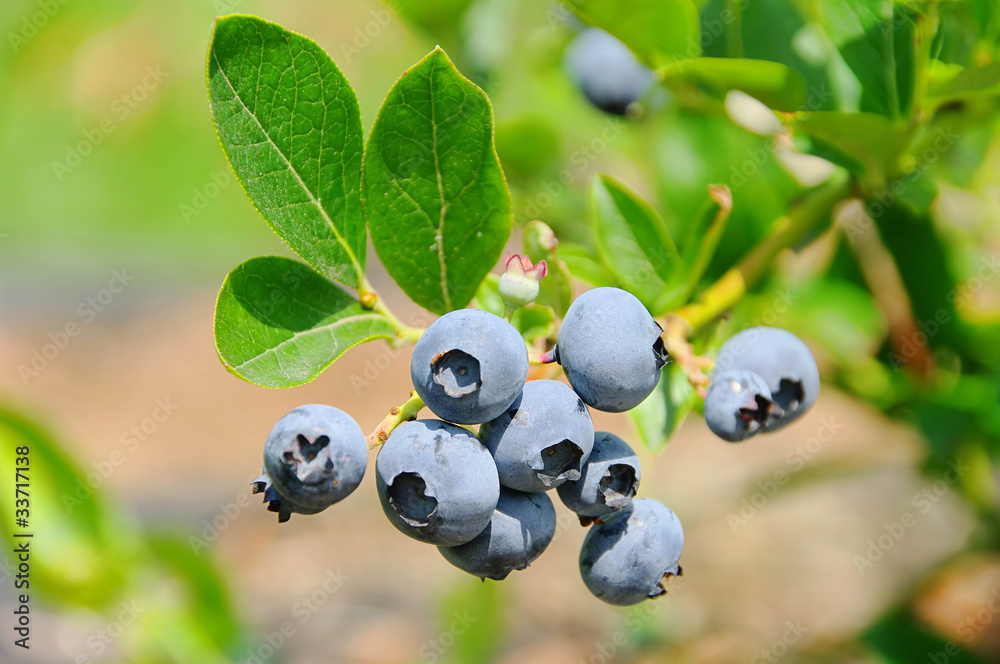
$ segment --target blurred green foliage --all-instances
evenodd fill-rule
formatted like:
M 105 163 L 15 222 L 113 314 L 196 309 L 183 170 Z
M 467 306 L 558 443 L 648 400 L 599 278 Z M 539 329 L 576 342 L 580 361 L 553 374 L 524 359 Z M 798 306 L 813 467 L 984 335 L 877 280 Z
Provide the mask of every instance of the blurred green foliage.
M 118 0 L 66 4 L 31 32 L 37 2 L 17 0 L 0 4 L 0 34 L 9 35 L 0 52 L 0 195 L 4 203 L 0 264 L 5 274 L 46 276 L 125 260 L 172 287 L 219 283 L 224 272 L 248 255 L 285 252 L 247 203 L 215 139 L 204 95 L 204 48 L 216 13 L 259 12 L 294 29 L 310 29 L 357 88 L 365 132 L 397 74 L 440 42 L 461 71 L 485 89 L 495 107 L 497 148 L 513 197 L 515 222 L 541 219 L 555 229 L 561 245 L 543 256 L 591 285 L 627 283 L 595 229 L 587 191 L 614 181 L 644 215 L 640 232 L 667 230 L 684 256 L 697 221 L 711 220 L 709 185 L 728 186 L 733 204 L 713 251 L 692 260 L 705 268 L 684 294 L 697 298 L 774 233 L 822 181 L 842 177 L 852 200 L 872 217 L 821 218 L 796 244 L 813 252 L 805 262 L 783 253 L 760 273 L 723 321 L 707 324 L 694 346 L 708 354 L 733 331 L 757 321 L 786 327 L 811 342 L 829 382 L 920 431 L 926 444 L 925 473 L 934 478 L 958 457 L 973 465 L 959 492 L 980 519 L 970 549 L 993 550 L 1000 544 L 996 471 L 1000 458 L 1000 316 L 994 267 L 1000 234 L 993 210 L 951 218 L 948 197 L 984 197 L 996 181 L 1000 11 L 995 0 L 952 2 L 860 0 L 716 0 L 662 3 L 651 11 L 678 11 L 675 31 L 654 35 L 602 2 L 539 3 L 528 0 L 475 0 L 268 4 L 252 0 L 164 3 Z M 0 412 L 0 472 L 11 470 L 10 449 L 26 442 L 32 449 L 40 528 L 60 545 L 39 550 L 34 571 L 39 593 L 74 610 L 103 611 L 165 579 L 180 579 L 185 596 L 142 622 L 141 635 L 126 644 L 135 661 L 224 661 L 239 649 L 242 630 L 217 571 L 173 537 L 143 533 L 109 498 L 89 490 L 82 472 L 47 433 L 14 412 Z M 622 37 L 644 61 L 660 67 L 663 81 L 629 118 L 608 117 L 590 106 L 564 73 L 563 53 L 585 20 Z M 883 662 L 909 664 L 944 644 L 914 617 L 907 595 L 891 613 L 837 647 Z M 455 642 L 454 661 L 485 662 L 497 654 L 504 625 L 499 587 L 460 588 L 441 602 L 441 629 L 449 629 L 456 610 L 470 610 L 479 621 Z M 680 369 L 672 365 L 652 398 L 636 414 L 637 429 L 648 446 L 657 450 L 698 401 Z M 736 89 L 772 108 L 776 133 L 746 128 L 757 107 L 737 103 Z M 521 331 L 544 338 L 553 326 L 546 314 L 524 310 Z M 565 303 L 566 273 L 559 285 L 546 302 L 558 311 Z M 391 17 L 373 37 L 362 29 L 385 10 Z M 890 266 L 890 280 L 872 274 L 873 264 Z M 616 223 L 639 223 L 617 206 Z M 486 309 L 491 288 L 482 288 L 476 301 Z M 948 661 L 984 661 L 964 651 Z M 639 255 L 662 280 L 655 257 Z M 706 56 L 686 68 L 683 57 Z
M 219 663 L 231 661 L 244 638 L 243 627 L 222 576 L 209 557 L 196 553 L 181 535 L 146 532 L 100 488 L 101 481 L 95 481 L 72 460 L 54 438 L 39 425 L 6 406 L 0 408 L 0 474 L 13 479 L 16 469 L 23 469 L 29 504 L 26 527 L 15 527 L 15 504 L 11 501 L 0 502 L 0 530 L 9 551 L 26 540 L 15 534 L 32 533 L 27 584 L 17 592 L 28 593 L 30 606 L 56 605 L 64 609 L 103 616 L 105 621 L 113 621 L 123 605 L 136 607 L 131 623 L 120 622 L 121 634 L 115 641 L 115 649 L 132 662 L 192 662 Z M 45 638 L 36 624 L 32 639 Z M 73 661 L 90 661 L 85 652 Z M 29 462 L 15 463 L 19 454 Z

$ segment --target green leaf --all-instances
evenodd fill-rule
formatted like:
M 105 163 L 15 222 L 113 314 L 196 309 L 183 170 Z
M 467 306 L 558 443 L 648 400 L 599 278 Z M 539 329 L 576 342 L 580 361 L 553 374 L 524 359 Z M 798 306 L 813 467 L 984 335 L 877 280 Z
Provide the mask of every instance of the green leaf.
M 511 318 L 511 325 L 520 332 L 523 338 L 529 342 L 539 338 L 547 337 L 554 331 L 555 315 L 551 307 L 534 304 L 529 304 L 516 310 Z
M 811 94 L 804 104 L 810 110 L 833 110 L 839 107 L 838 94 L 832 87 L 829 71 L 829 61 L 836 51 L 817 25 L 806 21 L 805 10 L 797 0 L 770 0 L 766 2 L 745 2 L 735 3 L 730 0 L 709 0 L 701 5 L 702 33 L 713 36 L 703 40 L 703 54 L 707 56 L 765 60 L 784 64 L 803 76 Z M 726 11 L 737 19 L 720 26 L 720 18 L 727 16 Z
M 581 245 L 566 243 L 561 243 L 558 250 L 561 260 L 565 263 L 573 277 L 596 287 L 617 285 L 617 281 L 614 275 L 609 272 L 607 268 L 594 258 L 594 252 L 588 248 Z
M 772 227 L 775 219 L 780 218 L 803 190 L 802 185 L 791 176 L 774 154 L 774 139 L 754 134 L 738 126 L 723 114 L 679 110 L 648 118 L 655 126 L 648 149 L 655 170 L 658 200 L 663 202 L 659 210 L 674 238 L 683 238 L 687 227 L 704 206 L 707 186 L 724 182 L 733 193 L 733 213 L 704 278 L 717 279 L 745 256 L 747 249 L 763 239 Z
M 856 76 L 862 87 L 861 110 L 880 114 L 890 118 L 899 118 L 908 105 L 907 98 L 913 83 L 912 72 L 914 53 L 912 18 L 909 11 L 901 7 L 897 9 L 890 0 L 818 0 L 819 21 L 840 52 L 845 62 Z
M 478 286 L 476 294 L 471 303 L 476 308 L 478 308 L 500 317 L 504 317 L 505 305 L 498 289 L 499 276 L 490 272 Z
M 697 394 L 678 364 L 672 362 L 663 370 L 659 383 L 652 393 L 641 403 L 628 413 L 644 445 L 653 452 L 661 450 L 669 441 L 670 436 L 679 428 L 698 400 Z
M 602 262 L 624 287 L 634 294 L 655 314 L 661 313 L 656 306 L 679 260 L 676 248 L 662 220 L 652 207 L 623 183 L 607 175 L 600 175 L 592 181 L 588 198 L 589 217 L 595 236 L 598 255 Z
M 911 302 L 913 316 L 923 329 L 933 329 L 933 334 L 928 331 L 926 345 L 932 349 L 948 346 L 961 351 L 970 352 L 967 326 L 958 315 L 956 304 L 960 286 L 953 273 L 945 243 L 929 214 L 916 214 L 909 206 L 889 205 L 874 219 L 883 244 L 892 256 Z M 906 338 L 907 344 L 915 344 L 913 338 Z
M 464 576 L 438 603 L 437 612 L 442 633 L 451 635 L 451 643 L 442 661 L 446 664 L 465 664 L 471 662 L 494 662 L 505 645 L 504 635 L 508 633 L 508 617 L 504 607 L 509 606 L 510 597 L 505 586 L 497 581 L 473 579 Z
M 945 100 L 966 99 L 981 96 L 989 96 L 1000 94 L 1000 63 L 992 63 L 982 67 L 972 67 L 963 69 L 955 76 L 931 86 L 927 92 L 927 97 Z
M 700 21 L 696 4 L 691 0 L 563 0 L 564 4 L 585 21 L 613 35 L 630 47 L 642 61 L 652 67 L 657 67 L 677 58 L 693 58 L 700 54 Z
M 224 575 L 211 558 L 180 537 L 157 533 L 149 535 L 146 539 L 147 546 L 157 563 L 169 573 L 172 580 L 179 583 L 184 601 L 178 612 L 192 619 L 192 627 L 207 636 L 221 652 L 231 652 L 238 645 L 243 634 L 242 626 L 238 618 L 238 611 L 227 587 Z
M 393 86 L 380 109 L 366 146 L 363 173 L 363 198 L 374 248 L 391 276 L 416 303 L 438 314 L 466 306 L 479 284 L 499 258 L 512 226 L 511 200 L 493 143 L 491 106 L 485 94 L 457 71 L 443 50 L 437 49 L 411 68 Z
M 786 122 L 796 130 L 805 133 L 818 143 L 822 151 L 820 155 L 843 166 L 853 173 L 861 177 L 870 188 L 884 188 L 886 179 L 898 171 L 899 156 L 902 149 L 901 140 L 895 124 L 883 116 L 870 113 L 824 112 L 806 112 L 793 114 L 785 118 Z
M 672 284 L 678 284 L 673 292 L 665 294 L 663 298 L 664 305 L 668 310 L 686 302 L 710 264 L 727 225 L 732 209 L 732 194 L 726 185 L 709 185 L 707 198 L 690 225 L 685 236 L 683 258 L 675 267 Z
M 807 96 L 807 85 L 802 75 L 784 64 L 769 61 L 733 58 L 702 58 L 681 61 L 661 69 L 660 73 L 665 81 L 681 81 L 697 83 L 723 96 L 729 90 L 740 90 L 762 102 L 770 108 L 782 111 L 800 110 L 805 104 Z
M 366 310 L 344 291 L 302 263 L 284 257 L 259 257 L 245 262 L 229 273 L 219 294 L 215 316 L 215 338 L 219 357 L 229 371 L 249 382 L 265 387 L 276 388 L 292 387 L 310 382 L 352 346 L 378 338 L 394 338 L 395 332 L 389 321 L 381 314 Z
M 910 664 L 921 661 L 935 662 L 934 655 L 940 654 L 939 661 L 946 661 L 950 664 L 983 664 L 986 660 L 964 649 L 961 644 L 946 639 L 927 627 L 905 607 L 895 608 L 882 617 L 861 636 L 861 642 L 874 652 L 878 662 L 886 664 Z
M 54 438 L 39 425 L 5 406 L 0 405 L 0 471 L 7 480 L 8 498 L 0 503 L 0 533 L 4 537 L 6 551 L 28 540 L 14 534 L 27 532 L 34 534 L 31 544 L 31 588 L 50 601 L 66 606 L 82 606 L 99 609 L 122 593 L 128 582 L 127 576 L 130 566 L 139 559 L 139 547 L 129 527 L 114 513 L 95 487 L 104 480 L 94 472 L 92 481 Z M 14 483 L 28 480 L 15 478 L 19 468 L 30 481 L 30 502 L 26 513 L 16 514 L 14 499 Z M 24 461 L 18 464 L 17 457 L 26 457 L 16 451 L 27 446 L 27 467 Z M 15 527 L 17 516 L 27 519 L 27 528 Z M 13 554 L 7 554 L 10 560 L 16 564 Z
M 216 20 L 208 57 L 208 87 L 213 116 L 222 146 L 246 193 L 272 229 L 299 255 L 323 275 L 355 288 L 364 278 L 366 235 L 360 199 L 360 175 L 363 141 L 359 107 L 353 88 L 328 55 L 315 42 L 255 16 L 229 15 Z

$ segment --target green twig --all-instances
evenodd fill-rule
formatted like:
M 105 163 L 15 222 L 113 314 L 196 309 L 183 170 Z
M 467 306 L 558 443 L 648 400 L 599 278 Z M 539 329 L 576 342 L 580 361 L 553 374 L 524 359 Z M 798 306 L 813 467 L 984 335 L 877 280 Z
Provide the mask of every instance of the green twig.
M 392 312 L 380 297 L 371 284 L 366 278 L 363 277 L 358 289 L 359 301 L 365 309 L 377 312 L 384 316 L 396 332 L 396 339 L 404 343 L 416 343 L 425 330 L 421 328 L 413 327 L 405 324 Z
M 400 406 L 391 408 L 386 417 L 380 422 L 372 433 L 366 438 L 369 450 L 374 449 L 382 445 L 396 428 L 403 423 L 415 420 L 419 412 L 425 405 L 421 398 L 415 392 L 411 392 L 409 399 Z
M 755 246 L 738 265 L 730 269 L 702 294 L 698 300 L 678 309 L 675 314 L 686 322 L 689 328 L 689 336 L 695 333 L 735 305 L 751 286 L 763 276 L 776 255 L 781 251 L 795 245 L 812 230 L 830 219 L 833 206 L 851 194 L 850 182 L 845 176 L 838 176 L 814 190 L 793 210 L 775 222 L 770 233 Z

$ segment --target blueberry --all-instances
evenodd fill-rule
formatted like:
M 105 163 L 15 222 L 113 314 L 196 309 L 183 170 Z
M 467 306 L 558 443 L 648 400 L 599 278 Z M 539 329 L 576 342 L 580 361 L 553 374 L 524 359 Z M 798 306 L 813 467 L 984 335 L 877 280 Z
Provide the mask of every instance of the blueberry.
M 762 378 L 771 392 L 771 399 L 778 406 L 764 424 L 764 429 L 771 430 L 779 428 L 798 418 L 810 408 L 817 398 L 820 387 L 819 372 L 814 359 L 806 344 L 793 334 L 783 329 L 762 326 L 749 328 L 738 333 L 724 343 L 718 354 L 715 372 L 720 373 L 732 370 L 753 372 Z
M 281 418 L 270 432 L 264 448 L 264 475 L 253 483 L 255 492 L 264 491 L 271 510 L 279 513 L 279 520 L 286 520 L 291 512 L 315 513 L 347 497 L 360 484 L 366 469 L 368 451 L 365 436 L 355 421 L 348 415 L 339 409 L 324 405 L 310 404 L 294 409 Z M 283 509 L 279 498 L 290 504 L 288 509 Z
M 382 447 L 376 461 L 376 485 L 384 512 L 395 527 L 405 534 L 420 541 L 445 546 L 454 546 L 466 543 L 481 533 L 489 523 L 499 498 L 499 484 L 496 467 L 488 451 L 472 433 L 460 427 L 437 420 L 417 420 L 402 424 L 392 433 Z
M 501 487 L 499 500 L 488 525 L 478 536 L 464 544 L 452 547 L 438 547 L 442 554 L 448 561 L 460 569 L 478 577 L 499 580 L 506 578 L 511 571 L 524 569 L 542 553 L 552 540 L 556 526 L 556 517 L 552 502 L 545 493 L 525 493 Z
M 464 309 L 451 312 L 436 320 L 424 333 L 415 346 L 411 361 L 411 376 L 415 390 L 430 410 L 443 420 L 463 424 L 477 424 L 493 419 L 505 411 L 518 395 L 526 380 L 528 369 L 527 349 L 521 336 L 510 324 L 497 316 L 481 310 Z
M 560 485 L 557 490 L 562 502 L 581 517 L 592 518 L 601 517 L 627 507 L 637 491 L 641 476 L 639 460 L 632 448 L 622 439 L 608 432 L 596 432 L 593 449 L 583 468 L 579 479 Z
M 589 28 L 578 35 L 567 49 L 566 64 L 570 77 L 574 80 L 591 103 L 605 112 L 616 115 L 626 115 L 630 105 L 639 100 L 655 79 L 651 70 L 639 62 L 627 46 L 611 35 L 599 29 Z
M 741 441 L 761 431 L 771 418 L 780 417 L 781 409 L 771 400 L 771 392 L 763 378 L 750 371 L 720 371 L 716 369 L 706 394 L 704 405 L 704 416 L 709 429 L 719 437 L 730 442 Z
M 557 357 L 572 387 L 588 405 L 601 411 L 620 412 L 632 409 L 644 400 L 656 386 L 668 358 L 661 337 L 662 330 L 638 299 L 624 290 L 608 287 L 601 287 L 585 292 L 570 306 L 558 334 Z
M 556 487 L 566 481 L 579 479 L 582 466 L 591 453 L 594 441 L 593 423 L 586 407 L 576 393 L 563 383 L 552 380 L 539 380 L 526 383 L 522 392 L 510 407 L 497 418 L 483 424 L 480 430 L 480 437 L 494 457 L 502 486 L 526 492 L 540 492 Z
M 592 526 L 583 543 L 579 562 L 582 577 L 589 590 L 598 598 L 615 605 L 630 605 L 665 594 L 663 583 L 666 577 L 681 574 L 679 563 L 684 537 L 680 522 L 672 511 L 657 501 L 645 498 L 636 499 L 625 509 L 610 516 L 603 523 Z

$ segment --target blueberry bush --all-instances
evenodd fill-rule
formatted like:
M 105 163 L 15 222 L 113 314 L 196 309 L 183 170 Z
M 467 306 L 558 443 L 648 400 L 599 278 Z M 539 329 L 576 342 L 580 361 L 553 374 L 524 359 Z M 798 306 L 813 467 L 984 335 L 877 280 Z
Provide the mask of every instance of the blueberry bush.
M 24 228 L 0 236 L 7 264 L 24 269 L 33 258 L 16 250 L 31 233 L 87 261 L 108 238 L 152 237 L 134 259 L 187 279 L 224 280 L 214 308 L 214 344 L 225 371 L 261 388 L 297 388 L 328 372 L 343 386 L 354 380 L 337 360 L 371 351 L 410 359 L 410 390 L 372 380 L 364 398 L 380 402 L 382 421 L 368 421 L 335 400 L 296 407 L 233 454 L 199 456 L 197 463 L 239 466 L 272 513 L 261 537 L 275 542 L 352 511 L 366 475 L 391 526 L 471 578 L 439 607 L 448 649 L 420 649 L 424 661 L 489 662 L 504 654 L 514 617 L 504 607 L 557 537 L 568 514 L 580 556 L 564 576 L 595 599 L 575 611 L 618 611 L 628 632 L 589 651 L 600 662 L 613 642 L 625 660 L 720 661 L 740 649 L 715 638 L 729 620 L 675 590 L 707 576 L 698 539 L 712 526 L 733 527 L 725 515 L 702 516 L 673 496 L 650 463 L 680 430 L 711 433 L 705 454 L 748 455 L 812 435 L 816 413 L 844 401 L 911 438 L 926 487 L 942 485 L 967 521 L 968 537 L 929 564 L 869 578 L 872 554 L 853 556 L 861 585 L 892 587 L 889 606 L 858 605 L 849 622 L 776 643 L 750 661 L 981 664 L 997 660 L 996 613 L 945 613 L 961 590 L 940 590 L 981 562 L 1000 569 L 1000 301 L 996 191 L 1000 73 L 1000 6 L 993 0 L 380 0 L 333 9 L 238 0 L 148 7 L 149 23 L 124 21 L 126 3 L 29 3 L 23 29 L 15 2 L 0 13 L 14 27 L 0 56 L 0 77 L 19 84 L 0 106 L 4 197 Z M 115 621 L 124 601 L 149 599 L 150 612 L 101 654 L 88 647 L 77 661 L 291 661 L 243 623 L 203 538 L 143 526 L 40 423 L 0 404 L 0 471 L 14 477 L 19 449 L 31 449 L 38 531 L 48 538 L 32 557 L 33 588 L 48 608 Z M 122 95 L 106 125 L 78 119 L 101 86 L 79 73 L 106 68 L 108 42 L 140 54 L 150 24 L 199 62 L 143 72 L 149 83 Z M 783 489 L 792 503 L 810 486 L 871 471 L 859 462 L 795 459 L 797 473 Z M 70 118 L 53 119 L 51 63 L 72 46 L 78 75 Z M 52 155 L 59 195 L 50 195 L 36 168 L 9 166 L 34 153 Z M 251 257 L 271 250 L 244 222 L 254 209 L 284 244 L 281 255 Z M 87 31 L 58 29 L 69 22 L 123 25 L 85 47 Z M 781 542 L 766 542 L 788 586 L 800 583 Z M 716 571 L 756 544 L 745 537 L 714 553 Z M 0 532 L 13 548 L 16 504 L 0 501 Z M 164 478 L 183 503 L 199 496 L 184 473 Z M 680 623 L 649 622 L 670 595 Z M 208 118 L 200 58 L 208 32 Z M 546 609 L 547 580 L 527 600 Z M 309 24 L 344 11 L 344 25 Z M 739 575 L 763 579 L 770 570 L 746 568 Z M 211 415 L 237 424 L 239 411 Z M 448 631 L 469 610 L 470 624 Z
M 536 192 L 546 166 L 546 122 L 499 133 L 487 91 L 506 63 L 490 60 L 457 22 L 410 2 L 391 6 L 443 44 L 456 44 L 465 75 L 440 46 L 399 75 L 365 138 L 358 99 L 334 60 L 308 38 L 251 15 L 228 15 L 216 20 L 208 60 L 209 97 L 219 138 L 236 175 L 261 216 L 300 259 L 256 257 L 231 270 L 218 297 L 214 332 L 225 369 L 256 385 L 282 389 L 311 381 L 354 345 L 381 339 L 394 346 L 415 344 L 411 365 L 414 392 L 387 404 L 388 414 L 366 438 L 377 457 L 378 492 L 388 519 L 406 535 L 440 546 L 446 559 L 474 575 L 499 579 L 535 560 L 553 536 L 550 488 L 591 528 L 579 560 L 583 579 L 596 597 L 627 605 L 664 593 L 666 579 L 678 574 L 683 534 L 674 512 L 648 499 L 636 499 L 641 469 L 629 443 L 593 427 L 588 409 L 628 414 L 643 445 L 658 451 L 693 410 L 721 440 L 737 442 L 790 425 L 815 404 L 823 378 L 924 430 L 932 444 L 926 472 L 938 472 L 962 449 L 985 464 L 963 493 L 983 510 L 983 544 L 996 543 L 998 520 L 979 486 L 994 455 L 998 327 L 975 316 L 973 296 L 957 277 L 976 254 L 975 230 L 950 228 L 933 218 L 941 187 L 961 187 L 983 155 L 969 135 L 993 123 L 1000 74 L 992 59 L 1000 16 L 988 2 L 826 0 L 780 9 L 770 3 L 663 1 L 626 3 L 576 0 L 546 10 L 544 19 L 567 34 L 563 70 L 589 104 L 646 132 L 656 197 L 643 196 L 619 174 L 597 174 L 589 184 L 578 222 Z M 359 451 L 344 466 L 332 456 L 358 447 L 358 425 L 338 434 L 334 418 L 309 405 L 309 417 L 272 431 L 265 453 L 265 472 L 256 485 L 282 521 L 341 500 L 360 480 Z M 404 323 L 365 277 L 368 239 L 390 277 L 414 304 L 440 317 L 425 329 L 423 313 Z M 750 145 L 725 174 L 707 159 L 683 166 L 683 153 L 730 149 Z M 797 252 L 814 255 L 793 279 L 780 263 Z M 766 303 L 784 285 L 801 305 Z M 503 258 L 499 277 L 491 273 L 513 239 L 524 246 Z M 424 407 L 439 419 L 416 419 Z

